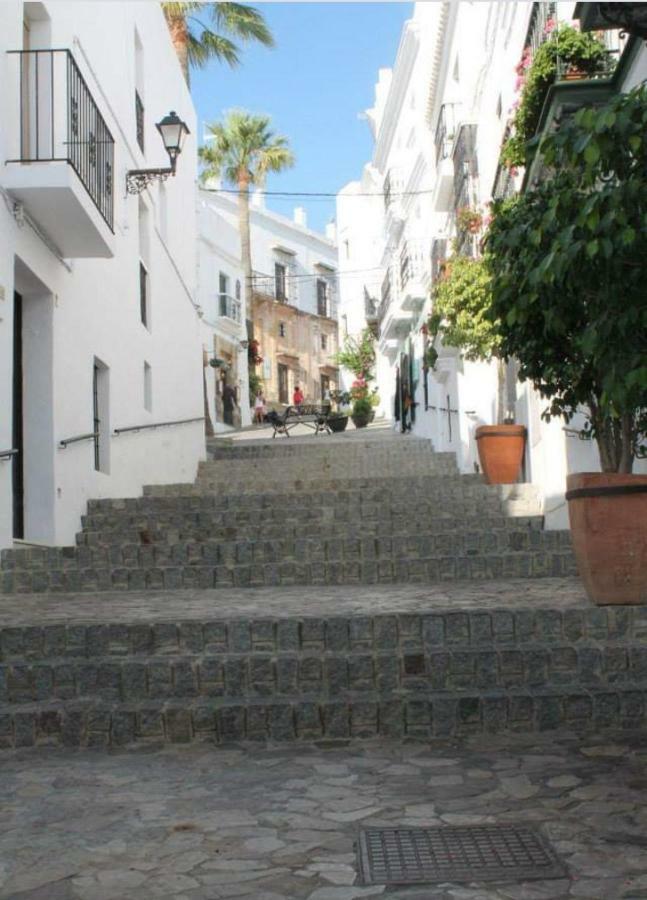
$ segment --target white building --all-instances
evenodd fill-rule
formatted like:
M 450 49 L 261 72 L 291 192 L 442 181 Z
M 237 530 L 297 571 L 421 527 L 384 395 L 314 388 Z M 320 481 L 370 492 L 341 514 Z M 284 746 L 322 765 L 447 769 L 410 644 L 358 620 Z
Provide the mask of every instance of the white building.
M 415 400 L 413 432 L 433 439 L 437 450 L 455 452 L 462 471 L 473 472 L 479 465 L 474 431 L 478 425 L 497 423 L 497 372 L 494 364 L 468 362 L 453 348 L 441 348 L 435 368 L 426 370 L 424 325 L 431 310 L 430 292 L 456 239 L 461 253 L 475 254 L 477 239 L 457 232 L 458 211 L 469 207 L 485 215 L 490 199 L 521 188 L 522 173 L 513 178 L 499 163 L 500 150 L 516 96 L 516 68 L 525 47 L 536 48 L 547 36 L 548 19 L 571 20 L 574 3 L 508 3 L 494 2 L 416 3 L 412 19 L 405 24 L 393 69 L 380 69 L 375 91 L 375 103 L 367 114 L 375 142 L 372 160 L 365 166 L 361 181 L 345 186 L 338 195 L 337 210 L 340 256 L 340 312 L 355 333 L 377 319 L 378 343 L 377 377 L 384 414 L 394 416 L 396 389 L 406 386 Z M 516 383 L 514 365 L 509 365 L 504 407 L 529 429 L 522 478 L 540 487 L 548 527 L 565 527 L 567 514 L 564 496 L 566 473 L 600 468 L 594 445 L 572 438 L 580 423 L 566 430 L 561 422 L 543 423 L 540 415 L 546 404 L 529 386 Z M 644 69 L 637 60 L 627 74 L 626 84 L 636 83 Z M 362 292 L 362 278 L 377 306 L 377 317 Z M 617 34 L 609 36 L 609 46 L 618 46 Z
M 195 277 L 195 113 L 158 3 L 13 2 L 0 4 L 0 410 L 0 547 L 15 539 L 56 544 L 72 542 L 89 498 L 138 495 L 143 484 L 191 480 L 204 451 L 201 324 L 193 297 Z M 191 131 L 177 162 L 177 175 L 163 183 L 156 181 L 138 195 L 126 192 L 127 171 L 168 166 L 168 158 L 154 124 L 174 109 Z
M 251 370 L 262 379 L 265 397 L 273 406 L 291 402 L 292 391 L 297 382 L 305 391 L 307 402 L 317 402 L 328 388 L 336 387 L 337 371 L 334 356 L 338 348 L 337 323 L 337 249 L 334 226 L 328 226 L 326 236 L 308 228 L 305 211 L 297 207 L 292 220 L 265 208 L 262 193 L 256 192 L 252 198 L 250 213 L 253 310 L 245 309 L 238 225 L 237 195 L 222 191 L 215 185 L 199 191 L 199 297 L 206 325 L 213 330 L 213 349 L 218 359 L 226 359 L 227 371 L 217 369 L 207 378 L 211 411 L 221 409 L 218 397 L 226 380 L 237 390 L 242 424 L 249 424 L 247 349 L 240 345 L 252 340 L 258 341 L 263 362 Z

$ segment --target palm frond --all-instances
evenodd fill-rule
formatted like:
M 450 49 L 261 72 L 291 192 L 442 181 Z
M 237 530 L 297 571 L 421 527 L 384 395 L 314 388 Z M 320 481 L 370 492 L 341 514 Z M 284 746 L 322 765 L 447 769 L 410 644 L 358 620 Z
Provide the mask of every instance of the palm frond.
M 220 177 L 237 186 L 243 173 L 251 184 L 262 184 L 268 172 L 279 172 L 294 165 L 294 156 L 289 148 L 287 139 L 271 132 L 269 116 L 255 115 L 243 110 L 232 109 L 226 112 L 224 120 L 207 126 L 211 138 L 209 144 L 199 150 L 200 158 L 205 167 L 202 176 L 203 181 L 213 176 Z
M 255 8 L 244 4 L 229 2 L 209 3 L 211 17 L 216 28 L 224 31 L 245 42 L 256 41 L 268 47 L 274 46 L 274 40 L 261 12 Z
M 197 68 L 202 68 L 213 58 L 228 64 L 233 68 L 240 63 L 236 45 L 230 40 L 205 28 L 197 35 L 190 26 L 188 36 L 188 53 L 190 63 Z M 188 20 L 190 25 L 192 20 Z

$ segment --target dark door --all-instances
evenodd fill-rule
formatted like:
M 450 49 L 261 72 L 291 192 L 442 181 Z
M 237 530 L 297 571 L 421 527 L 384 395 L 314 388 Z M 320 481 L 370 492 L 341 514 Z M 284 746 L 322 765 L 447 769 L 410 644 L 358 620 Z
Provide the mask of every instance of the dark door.
M 317 280 L 317 314 L 322 317 L 326 317 L 328 315 L 327 292 L 327 283 L 323 280 Z
M 94 452 L 94 464 L 95 470 L 100 471 L 101 467 L 100 444 L 100 431 L 101 425 L 99 409 L 99 389 L 98 385 L 99 377 L 99 367 L 94 363 L 93 370 L 93 418 Z
M 278 302 L 286 302 L 287 298 L 286 283 L 286 267 L 279 263 L 275 263 L 275 297 Z
M 19 539 L 24 539 L 24 465 L 23 442 L 23 350 L 22 327 L 22 297 L 16 292 L 14 298 L 13 364 L 13 416 L 12 447 L 19 452 L 13 457 L 12 465 L 13 501 L 13 537 Z
M 279 402 L 286 404 L 288 403 L 288 368 L 286 365 L 278 363 Z

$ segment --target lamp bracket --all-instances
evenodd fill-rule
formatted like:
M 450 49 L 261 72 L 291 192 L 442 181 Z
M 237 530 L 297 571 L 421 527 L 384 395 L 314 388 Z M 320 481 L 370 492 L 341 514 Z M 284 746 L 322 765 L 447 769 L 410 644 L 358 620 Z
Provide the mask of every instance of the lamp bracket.
M 144 190 L 152 183 L 157 180 L 162 181 L 166 181 L 170 175 L 175 175 L 175 170 L 173 166 L 169 168 L 161 168 L 130 170 L 126 172 L 126 189 L 128 194 L 139 194 Z

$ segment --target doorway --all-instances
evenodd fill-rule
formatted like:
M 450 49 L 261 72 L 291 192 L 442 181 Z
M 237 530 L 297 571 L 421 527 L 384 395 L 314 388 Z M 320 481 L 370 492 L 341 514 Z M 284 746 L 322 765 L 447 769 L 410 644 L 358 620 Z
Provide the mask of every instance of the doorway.
M 23 423 L 24 401 L 23 378 L 23 297 L 15 291 L 14 296 L 13 338 L 13 383 L 12 400 L 13 408 L 12 431 L 12 448 L 18 451 L 12 462 L 12 491 L 13 539 L 24 539 L 25 534 L 24 493 L 24 427 Z
M 289 400 L 288 399 L 289 394 L 288 387 L 288 369 L 287 365 L 279 363 L 278 366 L 278 386 L 279 402 L 283 404 L 288 404 Z

